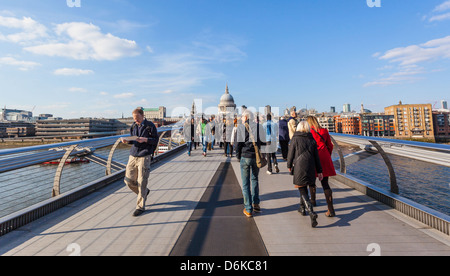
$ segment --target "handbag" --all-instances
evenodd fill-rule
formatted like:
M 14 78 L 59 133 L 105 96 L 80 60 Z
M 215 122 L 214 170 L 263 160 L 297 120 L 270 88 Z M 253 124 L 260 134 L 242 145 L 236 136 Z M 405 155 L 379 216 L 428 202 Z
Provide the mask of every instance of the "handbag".
M 256 159 L 256 163 L 258 168 L 262 168 L 266 166 L 267 164 L 267 160 L 262 156 L 260 151 L 257 145 L 256 144 L 254 137 L 249 128 L 249 126 L 246 122 L 245 126 L 248 132 L 253 144 L 255 151 Z
M 326 142 L 326 141 L 322 135 L 314 129 L 312 127 L 311 130 L 315 130 L 313 131 L 320 137 L 322 141 L 325 145 L 328 151 L 329 153 L 330 151 L 330 150 Z

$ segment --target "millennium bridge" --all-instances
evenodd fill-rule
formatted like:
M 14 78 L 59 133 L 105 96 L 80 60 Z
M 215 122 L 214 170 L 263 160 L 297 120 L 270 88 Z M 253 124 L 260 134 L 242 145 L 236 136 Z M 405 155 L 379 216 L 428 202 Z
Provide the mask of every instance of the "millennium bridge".
M 180 139 L 181 125 L 159 127 L 160 148 L 155 151 L 149 183 L 150 192 L 145 212 L 139 218 L 131 215 L 135 207 L 136 196 L 123 182 L 129 147 L 120 143 L 120 136 L 107 137 L 15 149 L 0 150 L 0 255 L 9 256 L 138 256 L 289 256 L 312 255 L 331 256 L 450 255 L 450 219 L 448 211 L 450 146 L 388 139 L 337 134 L 332 135 L 335 146 L 334 158 L 338 175 L 329 179 L 333 192 L 336 217 L 326 217 L 327 206 L 320 183 L 317 183 L 317 200 L 318 226 L 312 229 L 308 218 L 298 214 L 299 194 L 293 185 L 284 160 L 278 155 L 280 173 L 268 175 L 263 167 L 259 175 L 261 206 L 262 212 L 248 219 L 242 213 L 241 171 L 237 159 L 223 156 L 223 149 L 216 147 L 204 157 L 199 149 L 193 150 L 191 156 L 186 155 L 186 145 Z M 442 171 L 439 175 L 446 183 L 429 193 L 432 197 L 440 193 L 442 198 L 432 199 L 433 203 L 440 202 L 444 209 L 439 211 L 405 196 L 411 187 L 400 185 L 398 168 L 392 163 L 393 156 L 401 156 L 419 168 L 431 164 Z M 361 165 L 368 178 L 362 179 L 349 173 L 353 167 Z M 84 161 L 77 164 L 69 164 L 74 157 Z M 378 156 L 379 163 L 374 164 L 370 156 Z M 377 179 L 382 185 L 373 184 L 370 178 Z M 436 180 L 429 180 L 424 186 L 433 185 Z M 346 144 L 355 149 L 349 153 Z M 52 166 L 51 160 L 59 160 Z

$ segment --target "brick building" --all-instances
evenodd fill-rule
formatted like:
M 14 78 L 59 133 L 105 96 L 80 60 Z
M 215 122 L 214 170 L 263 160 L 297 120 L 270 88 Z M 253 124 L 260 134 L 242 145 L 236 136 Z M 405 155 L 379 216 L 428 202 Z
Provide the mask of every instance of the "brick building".
M 360 135 L 365 136 L 385 137 L 386 136 L 395 136 L 394 115 L 376 114 L 360 114 Z
M 336 133 L 350 134 L 355 135 L 360 135 L 360 119 L 359 115 L 353 114 L 351 115 L 340 115 L 334 116 L 335 130 Z
M 435 136 L 436 140 L 440 141 L 444 141 L 446 142 L 450 140 L 450 110 L 446 109 L 440 109 L 432 111 L 433 125 L 435 133 Z
M 432 108 L 431 104 L 403 104 L 401 102 L 397 105 L 390 106 L 385 108 L 385 114 L 390 115 L 394 115 L 395 137 L 400 138 L 424 138 L 434 140 L 434 130 L 432 118 Z

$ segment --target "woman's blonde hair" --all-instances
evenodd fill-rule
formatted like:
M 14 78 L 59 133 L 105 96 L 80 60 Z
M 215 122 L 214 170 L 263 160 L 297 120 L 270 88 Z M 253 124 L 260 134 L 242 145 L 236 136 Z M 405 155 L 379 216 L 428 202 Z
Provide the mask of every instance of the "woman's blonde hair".
M 296 131 L 301 132 L 306 132 L 306 133 L 310 132 L 310 126 L 308 122 L 306 121 L 301 121 L 297 126 L 297 127 Z
M 311 125 L 309 126 L 314 127 L 314 129 L 318 130 L 322 129 L 322 128 L 319 123 L 316 117 L 312 116 L 307 116 L 307 122 Z
M 247 109 L 248 110 L 245 110 L 242 114 L 242 116 L 248 118 L 246 119 L 250 121 L 250 122 L 254 120 L 254 115 L 251 111 Z

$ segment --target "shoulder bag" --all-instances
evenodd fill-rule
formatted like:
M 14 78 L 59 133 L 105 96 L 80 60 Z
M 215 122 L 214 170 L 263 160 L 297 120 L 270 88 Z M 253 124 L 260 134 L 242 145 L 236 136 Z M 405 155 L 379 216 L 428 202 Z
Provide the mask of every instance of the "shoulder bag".
M 248 132 L 253 144 L 255 151 L 257 167 L 260 168 L 262 168 L 266 166 L 267 164 L 267 160 L 262 156 L 260 151 L 256 143 L 253 135 L 249 128 L 249 124 L 245 124 L 245 126 Z
M 325 139 L 324 138 L 319 132 L 312 128 L 310 129 L 315 131 L 314 132 L 318 135 L 319 135 L 319 136 L 326 147 L 329 152 L 329 148 L 327 144 Z

